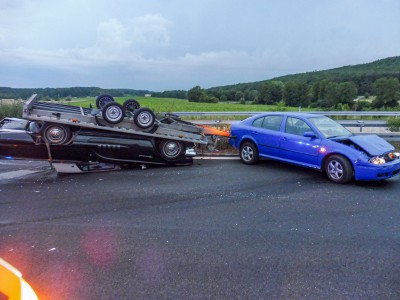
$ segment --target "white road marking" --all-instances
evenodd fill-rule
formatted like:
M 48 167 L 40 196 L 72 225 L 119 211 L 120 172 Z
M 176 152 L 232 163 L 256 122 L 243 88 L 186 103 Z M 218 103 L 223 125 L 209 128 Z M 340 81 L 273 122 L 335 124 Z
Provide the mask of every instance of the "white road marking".
M 16 178 L 27 175 L 35 173 L 42 171 L 43 170 L 17 170 L 19 171 L 14 171 L 2 173 L 0 175 L 0 180 L 11 179 Z
M 15 165 L 15 163 L 10 161 L 0 161 L 0 165 Z
M 197 156 L 193 158 L 199 160 L 237 160 L 241 158 L 238 156 L 209 156 L 199 157 Z

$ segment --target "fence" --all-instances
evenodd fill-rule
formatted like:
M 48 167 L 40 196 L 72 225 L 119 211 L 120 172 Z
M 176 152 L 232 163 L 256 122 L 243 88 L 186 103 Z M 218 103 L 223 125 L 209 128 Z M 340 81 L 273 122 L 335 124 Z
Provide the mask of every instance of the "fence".
M 400 117 L 400 111 L 305 111 L 305 113 L 326 115 L 327 116 L 354 116 L 363 117 L 367 116 L 382 117 Z M 178 112 L 172 113 L 179 116 L 190 116 L 194 117 L 209 116 L 250 116 L 260 114 L 266 112 L 259 112 L 250 111 L 246 112 Z

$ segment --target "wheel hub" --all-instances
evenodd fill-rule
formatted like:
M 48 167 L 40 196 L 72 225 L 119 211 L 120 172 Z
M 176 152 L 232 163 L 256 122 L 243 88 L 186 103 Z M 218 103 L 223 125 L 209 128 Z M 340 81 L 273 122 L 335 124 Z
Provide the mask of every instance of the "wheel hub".
M 57 128 L 52 128 L 52 129 L 48 131 L 48 138 L 54 142 L 56 142 L 60 140 L 62 140 L 63 136 L 63 131 L 61 129 Z
M 140 113 L 138 117 L 138 120 L 141 122 L 139 123 L 146 125 L 144 124 L 149 124 L 151 120 L 150 116 L 146 113 Z
M 244 147 L 242 151 L 242 155 L 244 160 L 249 161 L 252 159 L 253 155 L 253 150 L 249 147 Z
M 169 156 L 175 156 L 179 151 L 179 147 L 177 143 L 171 142 L 169 143 L 167 143 L 165 147 L 165 153 Z
M 329 173 L 332 177 L 332 178 L 336 179 L 340 179 L 342 177 L 343 173 L 343 168 L 341 164 L 339 162 L 335 161 L 331 161 L 329 164 L 328 169 L 329 167 Z
M 120 110 L 116 107 L 110 107 L 107 111 L 107 115 L 110 119 L 114 119 L 115 120 L 119 118 L 121 114 Z

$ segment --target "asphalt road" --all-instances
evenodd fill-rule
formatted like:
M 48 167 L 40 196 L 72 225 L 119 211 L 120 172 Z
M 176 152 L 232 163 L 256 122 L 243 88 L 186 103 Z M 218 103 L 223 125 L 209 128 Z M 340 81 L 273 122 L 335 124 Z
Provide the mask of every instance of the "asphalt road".
M 352 183 L 345 185 L 334 184 L 318 172 L 266 160 L 255 166 L 242 165 L 238 160 L 196 160 L 192 167 L 163 167 L 74 175 L 56 175 L 46 165 L 20 164 L 15 169 L 33 169 L 39 172 L 12 179 L 4 177 L 0 181 L 0 256 L 18 268 L 42 299 L 352 299 L 400 299 L 400 178 L 374 183 Z M 0 173 L 14 170 L 12 166 L 2 164 Z

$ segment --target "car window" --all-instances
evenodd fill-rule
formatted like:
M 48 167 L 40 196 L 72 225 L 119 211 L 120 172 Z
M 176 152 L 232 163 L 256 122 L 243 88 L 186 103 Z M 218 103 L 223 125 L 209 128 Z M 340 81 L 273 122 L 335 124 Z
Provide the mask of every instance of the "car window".
M 309 125 L 302 120 L 297 118 L 292 117 L 288 117 L 286 122 L 285 131 L 287 133 L 299 135 L 304 136 L 302 135 L 306 132 L 313 132 L 313 131 Z
M 259 118 L 254 121 L 253 120 L 253 124 L 251 124 L 255 127 L 261 128 L 263 123 L 264 118 L 262 117 L 263 118 Z
M 335 121 L 327 117 L 323 116 L 324 117 L 315 117 L 309 118 L 309 121 L 313 123 L 322 134 L 327 138 L 335 137 L 340 136 L 347 136 L 352 135 L 352 133 Z
M 283 118 L 283 116 L 266 116 L 262 125 L 263 128 L 266 129 L 278 131 L 280 130 L 281 125 Z
M 0 128 L 3 129 L 10 129 L 19 130 L 23 130 L 27 127 L 28 121 L 26 120 L 20 119 L 22 120 L 10 119 L 5 119 L 0 122 Z

